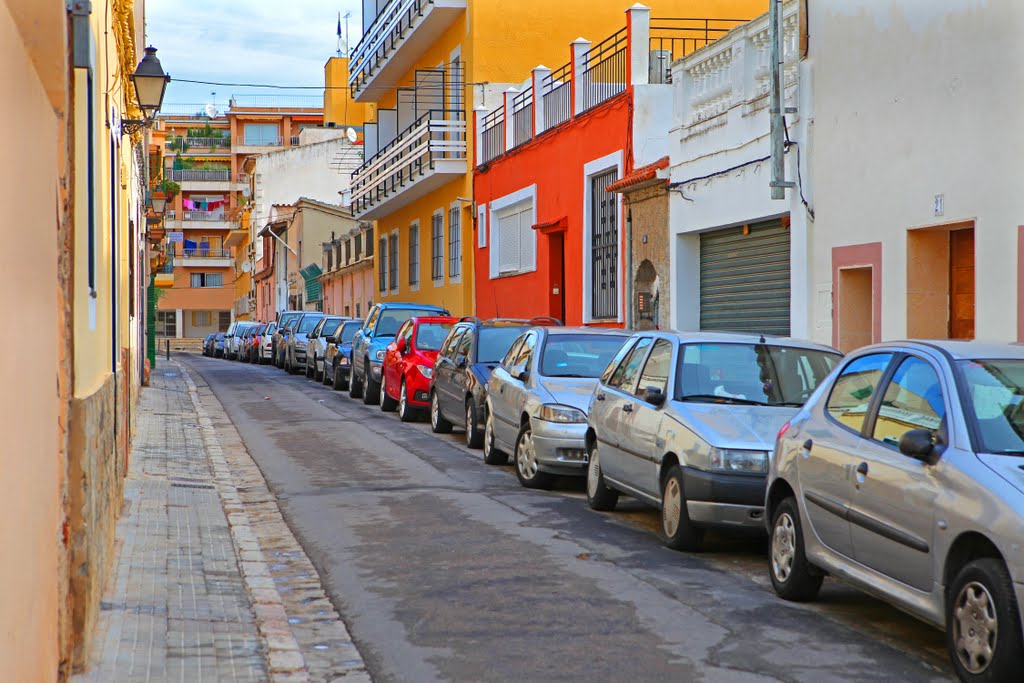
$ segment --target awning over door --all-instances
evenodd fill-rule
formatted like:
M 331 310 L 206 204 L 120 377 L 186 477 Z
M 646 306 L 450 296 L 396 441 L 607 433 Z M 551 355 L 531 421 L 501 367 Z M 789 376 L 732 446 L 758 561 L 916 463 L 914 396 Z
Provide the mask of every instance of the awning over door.
M 299 272 L 305 281 L 306 297 L 306 301 L 310 303 L 320 302 L 322 286 L 318 278 L 322 273 L 320 265 L 312 264 L 303 268 Z

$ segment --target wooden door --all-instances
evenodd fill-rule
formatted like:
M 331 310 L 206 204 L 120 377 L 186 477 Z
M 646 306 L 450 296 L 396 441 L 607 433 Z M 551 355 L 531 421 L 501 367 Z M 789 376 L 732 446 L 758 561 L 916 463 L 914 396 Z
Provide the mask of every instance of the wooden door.
M 973 339 L 975 335 L 975 284 L 974 229 L 970 228 L 950 232 L 950 273 L 949 277 L 950 287 L 950 325 L 949 336 L 954 339 Z

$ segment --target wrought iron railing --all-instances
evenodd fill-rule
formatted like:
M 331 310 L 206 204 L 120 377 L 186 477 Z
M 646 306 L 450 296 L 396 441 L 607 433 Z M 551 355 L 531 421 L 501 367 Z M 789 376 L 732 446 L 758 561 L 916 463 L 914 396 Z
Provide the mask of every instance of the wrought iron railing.
M 461 110 L 435 109 L 428 111 L 360 166 L 352 173 L 352 193 L 353 211 L 357 216 L 390 197 L 401 192 L 405 186 L 434 169 L 437 161 L 466 161 L 466 130 L 465 113 Z
M 672 18 L 651 18 L 649 43 L 651 66 L 650 83 L 671 83 L 671 63 L 721 38 L 724 34 L 747 21 L 742 19 Z
M 582 77 L 577 79 L 577 87 L 582 88 L 582 112 L 587 110 L 625 91 L 628 77 L 627 70 L 627 30 L 624 28 L 594 46 L 583 56 Z
M 193 148 L 210 150 L 219 148 L 230 149 L 231 144 L 231 140 L 229 136 L 219 137 L 181 137 L 179 136 L 165 141 L 165 148 L 172 150 L 177 150 L 183 152 L 187 152 Z
M 226 220 L 223 211 L 186 210 L 183 213 L 183 220 L 188 221 L 222 221 Z
M 241 144 L 245 146 L 283 146 L 283 138 L 280 136 L 252 135 L 253 136 L 245 136 L 242 141 Z
M 512 108 L 513 142 L 514 146 L 519 146 L 529 141 L 533 134 L 533 90 L 532 86 L 512 98 Z
M 171 180 L 180 182 L 197 181 L 211 182 L 220 181 L 228 181 L 230 178 L 230 169 L 173 169 L 171 172 Z
M 230 108 L 250 107 L 261 108 L 288 109 L 321 109 L 323 105 L 323 93 L 319 95 L 296 95 L 274 94 L 237 94 L 232 96 L 229 104 Z
M 292 146 L 296 146 L 300 144 L 300 136 L 295 135 L 297 136 L 290 136 L 290 145 Z
M 231 258 L 230 250 L 226 249 L 210 248 L 191 248 L 182 250 L 182 258 L 186 259 L 195 258 Z
M 505 149 L 505 130 L 504 107 L 500 105 L 498 108 L 484 116 L 481 122 L 482 150 L 482 159 L 484 163 L 490 161 L 504 153 Z
M 350 55 L 349 70 L 349 85 L 354 96 L 369 80 L 382 62 L 388 58 L 393 50 L 404 38 L 413 25 L 424 13 L 433 0 L 392 0 L 377 16 Z
M 544 128 L 548 129 L 567 121 L 571 118 L 572 112 L 571 83 L 571 64 L 567 64 L 553 71 L 543 79 L 541 84 L 544 109 Z

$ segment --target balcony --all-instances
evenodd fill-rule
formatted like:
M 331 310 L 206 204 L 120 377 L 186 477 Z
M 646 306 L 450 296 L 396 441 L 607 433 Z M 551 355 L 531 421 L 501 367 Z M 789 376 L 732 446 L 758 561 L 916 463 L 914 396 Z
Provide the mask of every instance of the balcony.
M 166 140 L 165 149 L 169 152 L 174 152 L 185 155 L 217 153 L 226 154 L 230 153 L 232 143 L 230 137 L 176 137 Z
M 279 136 L 254 135 L 254 136 L 243 137 L 241 140 L 236 140 L 236 145 L 233 151 L 236 154 L 262 154 L 278 150 L 283 147 L 284 143 L 283 138 Z
M 466 122 L 462 110 L 430 110 L 378 151 L 352 174 L 352 208 L 354 216 L 361 220 L 373 220 L 393 212 L 467 172 Z
M 184 249 L 175 261 L 175 266 L 192 267 L 231 267 L 233 260 L 230 249 L 196 248 Z
M 467 8 L 467 0 L 391 0 L 377 16 L 350 56 L 349 83 L 354 100 L 362 102 L 376 101 L 391 88 L 415 65 L 417 58 L 447 30 Z
M 188 229 L 230 229 L 233 227 L 223 211 L 183 210 L 181 219 L 183 224 L 179 228 Z M 189 225 L 189 223 L 201 223 L 201 225 Z
M 231 177 L 230 169 L 180 169 L 170 171 L 171 180 L 180 183 L 182 191 L 228 191 L 232 189 L 230 181 Z

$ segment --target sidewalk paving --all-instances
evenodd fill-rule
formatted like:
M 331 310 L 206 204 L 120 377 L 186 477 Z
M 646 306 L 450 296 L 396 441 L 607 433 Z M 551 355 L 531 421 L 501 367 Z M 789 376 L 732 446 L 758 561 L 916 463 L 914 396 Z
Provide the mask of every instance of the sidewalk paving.
M 74 683 L 106 683 L 116 681 L 370 681 L 364 664 L 347 631 L 324 592 L 314 568 L 288 528 L 259 471 L 211 391 L 198 388 L 183 366 L 173 360 L 154 373 L 140 400 L 137 431 L 125 490 L 126 504 L 117 528 L 118 558 L 113 580 L 105 594 L 87 669 L 71 678 Z

